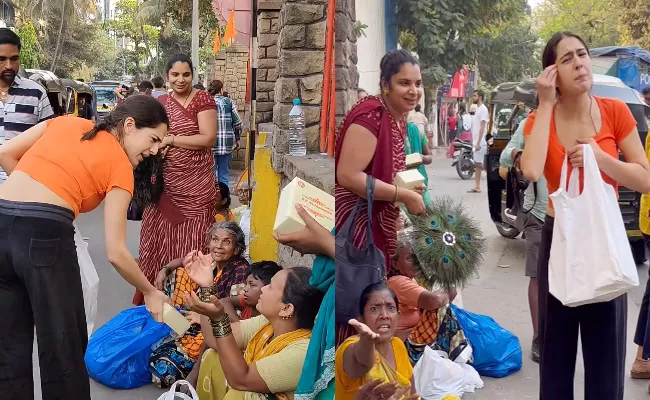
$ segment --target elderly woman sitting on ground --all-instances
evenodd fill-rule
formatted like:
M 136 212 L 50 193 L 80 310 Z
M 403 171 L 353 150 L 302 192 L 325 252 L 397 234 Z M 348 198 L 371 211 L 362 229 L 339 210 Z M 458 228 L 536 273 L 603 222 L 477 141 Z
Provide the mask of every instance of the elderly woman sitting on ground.
M 239 295 L 245 286 L 249 265 L 243 256 L 246 247 L 244 233 L 235 222 L 217 222 L 207 232 L 205 245 L 209 253 L 204 256 L 202 252 L 193 251 L 183 259 L 177 259 L 162 268 L 156 280 L 156 286 L 170 297 L 174 306 L 180 307 L 192 324 L 184 336 L 167 342 L 156 348 L 150 358 L 150 369 L 160 387 L 168 387 L 177 380 L 186 379 L 194 383 L 198 372 L 198 368 L 190 375 L 203 349 L 204 336 L 201 332 L 199 314 L 189 311 L 184 299 L 188 293 L 196 293 L 200 287 L 188 272 L 188 267 L 201 257 L 206 264 L 206 276 L 214 286 L 214 293 L 219 299 Z
M 222 305 L 211 288 L 210 258 L 200 255 L 197 260 L 188 267 L 188 271 L 193 280 L 202 286 L 199 298 L 193 291 L 184 297 L 191 310 L 206 316 L 201 321 L 206 343 L 209 347 L 202 358 L 197 386 L 200 398 L 206 400 L 225 400 L 266 399 L 270 396 L 281 400 L 293 398 L 303 367 L 315 319 L 324 294 L 309 284 L 311 273 L 309 268 L 299 267 L 282 270 L 272 278 L 270 285 L 264 287 L 257 306 L 260 316 L 247 320 L 231 323 Z

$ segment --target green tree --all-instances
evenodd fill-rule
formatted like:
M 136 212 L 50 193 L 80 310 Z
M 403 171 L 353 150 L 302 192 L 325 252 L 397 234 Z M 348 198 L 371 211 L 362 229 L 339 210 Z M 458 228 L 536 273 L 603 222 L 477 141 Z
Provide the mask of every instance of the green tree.
M 42 52 L 42 48 L 40 44 L 36 30 L 31 23 L 24 23 L 17 32 L 21 40 L 21 64 L 27 69 L 35 69 L 39 68 L 43 60 Z
M 491 50 L 479 52 L 477 56 L 477 62 L 480 78 L 490 85 L 495 86 L 503 82 L 518 81 L 538 75 L 541 71 L 539 36 L 534 32 L 528 15 L 524 15 L 520 18 L 515 18 L 505 22 L 502 26 L 491 29 L 490 33 L 480 38 L 482 48 Z
M 617 0 L 618 9 L 619 23 L 619 28 L 621 35 L 620 39 L 621 45 L 637 45 L 647 50 L 650 50 L 650 6 L 646 0 Z
M 461 2 L 446 0 L 395 0 L 397 25 L 400 32 L 405 32 L 402 37 L 404 41 L 415 41 L 413 48 L 417 53 L 420 59 L 426 97 L 426 109 L 431 110 L 431 102 L 435 100 L 439 86 L 448 80 L 448 74 L 455 72 L 464 65 L 475 65 L 480 52 L 487 51 L 485 37 L 490 35 L 492 26 L 501 26 L 504 22 L 521 16 L 526 7 L 525 0 L 470 0 Z
M 599 47 L 616 45 L 620 42 L 619 20 L 622 10 L 616 2 L 605 0 L 546 0 L 535 9 L 534 16 L 539 25 L 539 33 L 543 41 L 548 40 L 554 33 L 562 31 L 570 31 L 580 35 L 592 47 Z

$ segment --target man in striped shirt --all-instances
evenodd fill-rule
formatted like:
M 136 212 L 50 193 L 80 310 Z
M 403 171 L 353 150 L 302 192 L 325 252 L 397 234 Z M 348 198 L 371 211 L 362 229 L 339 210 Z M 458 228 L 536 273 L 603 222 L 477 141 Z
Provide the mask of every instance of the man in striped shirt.
M 54 116 L 54 114 L 45 90 L 42 86 L 35 82 L 17 75 L 20 67 L 20 54 L 21 44 L 20 39 L 12 30 L 5 28 L 0 28 L 0 145 L 39 123 Z M 0 184 L 4 182 L 7 176 L 5 172 L 0 167 Z
M 214 96 L 217 112 L 217 135 L 215 144 L 213 147 L 213 152 L 215 163 L 215 174 L 218 181 L 228 185 L 229 183 L 229 168 L 232 158 L 232 154 L 240 139 L 242 126 L 242 122 L 239 116 L 234 102 L 223 94 L 223 81 L 215 80 L 211 82 L 209 90 L 210 94 Z

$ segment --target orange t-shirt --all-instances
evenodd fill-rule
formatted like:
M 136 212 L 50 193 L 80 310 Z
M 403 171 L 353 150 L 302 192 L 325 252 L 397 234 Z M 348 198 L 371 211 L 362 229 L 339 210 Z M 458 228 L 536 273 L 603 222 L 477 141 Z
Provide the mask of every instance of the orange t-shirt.
M 405 276 L 401 276 L 397 275 L 388 279 L 387 284 L 395 293 L 398 299 L 399 305 L 400 316 L 397 329 L 399 330 L 412 329 L 417 323 L 420 318 L 420 311 L 417 306 L 419 297 L 426 289 L 417 284 L 414 280 Z
M 601 113 L 602 127 L 594 138 L 601 149 L 618 160 L 618 144 L 628 136 L 636 126 L 636 121 L 626 104 L 620 100 L 611 98 L 594 97 Z M 560 184 L 561 172 L 566 153 L 565 149 L 557 136 L 554 118 L 556 113 L 553 109 L 550 126 L 550 134 L 546 162 L 544 168 L 544 175 L 547 181 L 548 193 L 552 194 L 558 190 Z M 533 111 L 529 116 L 524 128 L 524 135 L 531 135 L 537 111 Z M 618 193 L 618 184 L 612 178 L 601 172 L 604 181 L 613 186 Z M 569 177 L 573 168 L 568 164 L 567 177 Z M 583 189 L 583 176 L 580 174 L 580 189 Z M 552 209 L 552 201 L 548 204 Z
M 93 210 L 102 202 L 107 192 L 116 187 L 126 190 L 133 196 L 134 184 L 133 167 L 120 143 L 113 135 L 105 131 L 101 131 L 91 140 L 81 141 L 83 134 L 93 128 L 93 123 L 85 119 L 69 116 L 65 116 L 49 120 L 45 132 L 23 156 L 15 169 L 25 173 L 48 188 L 68 203 L 74 211 L 76 217 L 80 212 L 85 213 Z

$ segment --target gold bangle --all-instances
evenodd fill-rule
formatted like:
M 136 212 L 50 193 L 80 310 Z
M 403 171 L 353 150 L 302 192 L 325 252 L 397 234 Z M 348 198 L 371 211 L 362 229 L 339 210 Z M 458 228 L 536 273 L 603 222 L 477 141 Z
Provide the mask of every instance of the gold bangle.
M 172 135 L 172 139 L 171 146 L 174 147 L 175 137 L 176 136 Z
M 222 317 L 216 320 L 210 319 L 212 330 L 213 336 L 216 338 L 221 338 L 226 337 L 232 334 L 232 329 L 230 320 L 227 314 L 224 314 Z
M 393 202 L 393 204 L 397 203 L 399 199 L 399 195 L 400 191 L 399 186 L 395 185 L 394 184 L 396 191 L 395 189 L 395 194 Z

